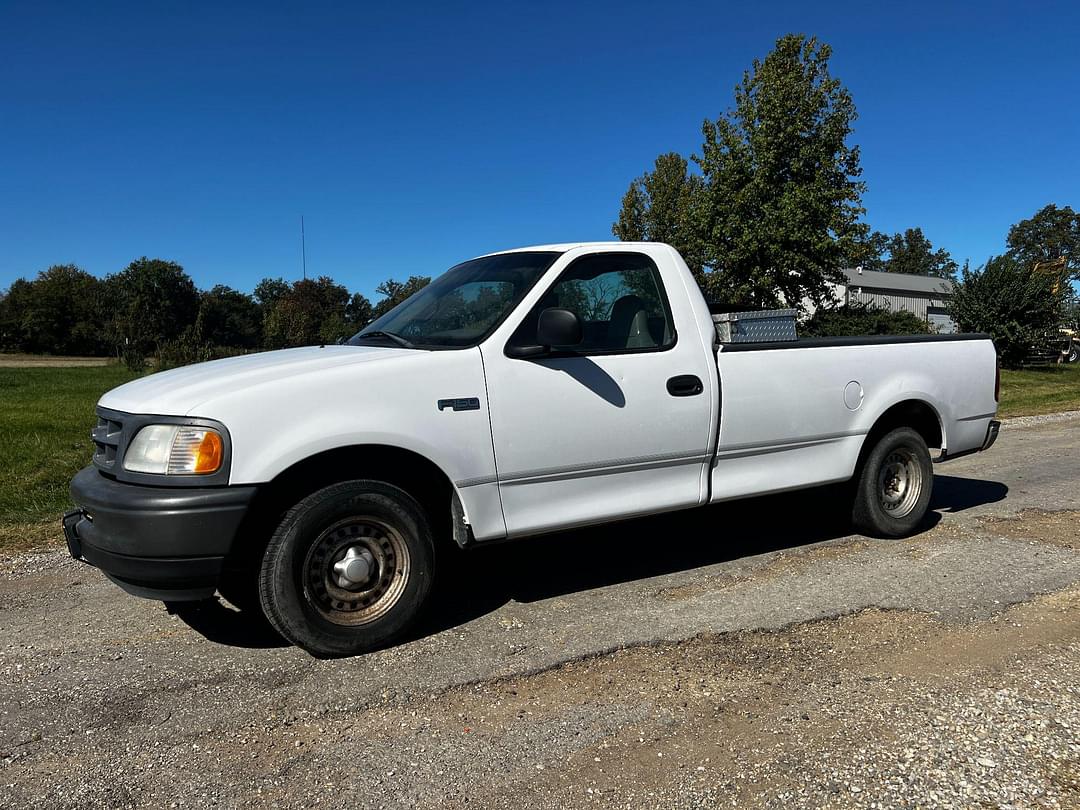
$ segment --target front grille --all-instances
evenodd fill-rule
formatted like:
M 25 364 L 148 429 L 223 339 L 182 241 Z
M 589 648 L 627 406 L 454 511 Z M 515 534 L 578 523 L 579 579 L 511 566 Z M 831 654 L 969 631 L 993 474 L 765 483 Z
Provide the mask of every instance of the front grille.
M 115 467 L 118 453 L 118 449 L 123 428 L 123 423 L 117 420 L 113 414 L 108 417 L 99 414 L 97 423 L 91 434 L 95 446 L 93 460 L 96 465 L 103 470 L 110 471 Z

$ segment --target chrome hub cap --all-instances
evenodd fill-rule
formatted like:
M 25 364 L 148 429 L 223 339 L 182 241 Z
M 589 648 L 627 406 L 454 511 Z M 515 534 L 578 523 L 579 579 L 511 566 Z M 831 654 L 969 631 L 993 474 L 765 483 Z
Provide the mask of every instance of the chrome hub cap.
M 395 605 L 406 587 L 410 570 L 410 559 L 407 545 L 398 531 L 378 518 L 366 516 L 356 516 L 335 523 L 318 536 L 306 556 L 303 568 L 304 594 L 307 601 L 324 618 L 336 624 L 353 626 L 367 624 L 380 618 Z
M 914 452 L 906 448 L 899 448 L 889 454 L 882 464 L 879 473 L 879 498 L 882 508 L 889 514 L 895 517 L 902 517 L 911 512 L 921 495 L 923 484 L 923 473 Z

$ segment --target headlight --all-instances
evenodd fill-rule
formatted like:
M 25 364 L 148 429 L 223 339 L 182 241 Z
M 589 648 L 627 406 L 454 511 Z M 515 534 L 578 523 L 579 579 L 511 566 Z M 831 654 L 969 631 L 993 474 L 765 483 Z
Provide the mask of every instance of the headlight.
M 219 433 L 209 428 L 174 425 L 150 425 L 140 429 L 128 447 L 123 460 L 124 469 L 132 472 L 177 475 L 190 474 L 210 474 L 219 470 L 223 460 L 223 441 Z

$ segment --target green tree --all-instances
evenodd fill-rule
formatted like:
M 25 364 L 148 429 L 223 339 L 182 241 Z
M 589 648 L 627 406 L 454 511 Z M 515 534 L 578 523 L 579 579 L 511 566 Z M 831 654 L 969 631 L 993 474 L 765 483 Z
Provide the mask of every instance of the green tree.
M 211 290 L 201 293 L 198 317 L 198 325 L 203 339 L 213 346 L 246 349 L 256 348 L 261 344 L 262 316 L 260 307 L 251 296 L 224 285 L 215 285 Z
M 1059 208 L 1054 204 L 1049 204 L 1037 212 L 1029 219 L 1023 220 L 1010 228 L 1007 238 L 1008 254 L 1022 263 L 1033 265 L 1037 262 L 1045 262 L 1064 258 L 1067 276 L 1080 279 L 1080 214 L 1068 206 Z
M 704 246 L 701 238 L 700 221 L 703 182 L 700 176 L 689 172 L 687 160 L 677 153 L 665 153 L 656 159 L 653 170 L 632 181 L 623 198 L 618 219 L 612 227 L 613 234 L 622 241 L 647 241 L 668 243 L 677 249 L 684 258 L 699 284 L 704 284 Z
M 264 324 L 264 341 L 269 348 L 281 348 L 332 343 L 353 333 L 346 322 L 346 311 L 351 302 L 348 290 L 328 277 L 323 276 L 316 279 L 305 279 L 294 282 L 287 292 L 276 300 L 268 312 Z
M 269 335 L 268 329 L 272 315 L 278 302 L 288 294 L 291 289 L 290 283 L 280 278 L 263 278 L 255 287 L 253 291 L 253 297 L 259 307 L 261 315 L 261 345 L 268 348 L 281 348 L 284 344 L 275 347 Z M 273 329 L 279 329 L 279 325 L 274 325 Z
M 410 276 L 406 282 L 400 282 L 390 278 L 378 285 L 376 292 L 384 298 L 376 303 L 373 310 L 373 316 L 378 318 L 429 284 L 431 279 L 425 276 Z
M 193 326 L 197 318 L 199 306 L 199 293 L 191 279 L 180 265 L 170 261 L 143 257 L 130 263 L 127 268 L 108 277 L 105 282 L 110 303 L 107 333 L 118 352 L 133 367 L 139 367 L 146 356 L 156 351 L 162 343 L 178 339 L 187 327 Z
M 264 311 L 268 311 L 284 296 L 290 291 L 291 285 L 282 278 L 263 278 L 255 287 L 253 293 L 254 299 Z
M 369 299 L 359 293 L 354 293 L 345 308 L 344 321 L 347 327 L 355 333 L 368 324 L 374 318 L 374 309 Z
M 15 280 L 0 299 L 0 349 L 7 351 L 31 351 L 32 337 L 26 329 L 26 313 L 33 308 L 34 292 L 32 283 L 23 277 Z
M 353 293 L 342 311 L 335 309 L 324 321 L 319 330 L 323 343 L 335 343 L 340 342 L 357 333 L 371 321 L 374 309 L 368 299 L 360 293 Z
M 703 234 L 705 263 L 713 269 L 706 277 L 709 295 L 761 307 L 788 305 L 802 308 L 805 299 L 817 305 L 832 301 L 831 282 L 842 282 L 841 267 L 866 235 L 861 197 L 866 185 L 862 182 L 858 147 L 847 144 L 857 114 L 850 93 L 829 71 L 830 46 L 803 35 L 788 34 L 777 40 L 774 50 L 753 65 L 735 90 L 735 106 L 723 118 L 703 124 L 704 144 L 698 161 L 704 174 Z
M 889 255 L 880 269 L 887 271 L 912 275 L 952 278 L 959 267 L 947 251 L 940 248 L 935 251 L 932 244 L 919 228 L 915 227 L 886 238 L 883 251 Z M 872 240 L 883 236 L 875 233 Z M 864 269 L 870 269 L 864 264 Z
M 1064 318 L 1066 298 L 1064 291 L 1055 287 L 1055 278 L 1034 272 L 1033 265 L 1025 263 L 1010 255 L 990 257 L 982 268 L 972 271 L 965 265 L 947 308 L 962 332 L 986 332 L 992 336 L 1003 365 L 1014 367 L 1020 365 L 1032 346 L 1038 345 L 1054 332 Z
M 53 266 L 43 271 L 31 282 L 20 279 L 12 285 L 4 301 L 4 312 L 0 317 L 0 332 L 5 335 L 5 343 L 20 351 L 55 354 L 99 355 L 109 353 L 109 344 L 105 335 L 103 310 L 102 281 L 71 264 Z
M 843 262 L 844 267 L 853 268 L 861 266 L 865 270 L 883 272 L 887 270 L 886 263 L 886 257 L 889 247 L 890 237 L 886 234 L 874 231 L 856 239 L 849 248 Z

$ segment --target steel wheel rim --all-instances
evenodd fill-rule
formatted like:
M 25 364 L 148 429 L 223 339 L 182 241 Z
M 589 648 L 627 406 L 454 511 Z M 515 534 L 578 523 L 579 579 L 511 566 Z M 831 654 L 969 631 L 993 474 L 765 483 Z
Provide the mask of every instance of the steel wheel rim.
M 881 463 L 878 478 L 878 494 L 879 502 L 886 513 L 893 517 L 901 518 L 909 514 L 914 508 L 922 492 L 923 486 L 923 470 L 914 451 L 905 446 L 891 451 Z
M 408 547 L 399 531 L 381 519 L 370 516 L 354 516 L 336 522 L 321 533 L 309 549 L 303 564 L 304 596 L 308 603 L 326 620 L 342 626 L 362 626 L 380 619 L 399 601 L 409 579 L 411 561 Z

